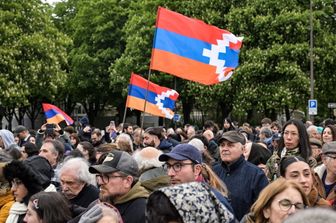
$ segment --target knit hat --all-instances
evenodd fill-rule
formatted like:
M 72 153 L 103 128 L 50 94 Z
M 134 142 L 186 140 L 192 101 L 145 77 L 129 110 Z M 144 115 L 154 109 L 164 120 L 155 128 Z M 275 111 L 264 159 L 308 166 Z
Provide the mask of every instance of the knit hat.
M 32 168 L 37 172 L 39 173 L 41 182 L 43 183 L 44 188 L 50 185 L 51 179 L 54 175 L 54 171 L 49 162 L 46 158 L 43 157 L 38 155 L 34 155 L 34 156 L 29 157 L 25 160 L 23 162 L 28 165 Z

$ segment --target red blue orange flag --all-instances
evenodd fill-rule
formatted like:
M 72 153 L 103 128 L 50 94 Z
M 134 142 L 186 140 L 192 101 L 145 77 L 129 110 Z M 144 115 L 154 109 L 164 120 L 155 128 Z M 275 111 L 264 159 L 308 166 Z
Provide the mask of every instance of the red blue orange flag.
M 175 102 L 180 95 L 174 90 L 164 87 L 158 85 L 151 82 L 136 74 L 132 73 L 131 77 L 128 91 L 128 95 L 126 105 L 127 107 L 135 109 L 146 112 L 153 115 L 167 118 L 172 119 L 174 115 L 173 109 L 175 108 Z M 146 109 L 145 106 L 145 100 L 146 102 Z
M 74 120 L 63 111 L 61 109 L 54 105 L 46 103 L 42 103 L 42 106 L 46 116 L 47 122 L 48 123 L 53 124 L 51 123 L 55 123 L 57 124 L 63 121 L 64 121 L 69 125 L 73 124 Z
M 229 79 L 232 75 L 234 70 L 238 65 L 239 53 L 242 43 L 242 38 L 234 35 L 228 31 L 207 24 L 199 20 L 190 18 L 175 12 L 159 7 L 156 24 L 156 29 L 152 52 L 150 68 L 156 70 L 164 72 L 186 79 L 208 85 L 215 84 Z

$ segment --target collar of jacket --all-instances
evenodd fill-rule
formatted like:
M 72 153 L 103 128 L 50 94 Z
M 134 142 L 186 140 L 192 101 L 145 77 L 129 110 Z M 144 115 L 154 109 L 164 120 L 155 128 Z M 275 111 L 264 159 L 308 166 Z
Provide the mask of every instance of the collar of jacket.
M 120 197 L 115 200 L 115 204 L 121 204 L 134 199 L 139 198 L 148 198 L 149 194 L 149 192 L 142 186 L 140 182 L 137 182 L 131 189 L 129 192 L 124 195 Z
M 222 167 L 228 172 L 234 171 L 235 169 L 239 168 L 239 167 L 243 162 L 247 162 L 246 161 L 243 155 L 241 155 L 237 160 L 230 164 L 229 165 L 222 161 L 221 164 Z

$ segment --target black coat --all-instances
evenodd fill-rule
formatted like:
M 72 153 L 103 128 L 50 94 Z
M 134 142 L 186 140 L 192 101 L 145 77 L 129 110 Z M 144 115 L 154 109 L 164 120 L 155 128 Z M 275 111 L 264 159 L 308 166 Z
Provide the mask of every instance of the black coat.
M 87 208 L 89 205 L 91 203 L 99 198 L 99 189 L 96 187 L 90 184 L 86 184 L 78 195 L 74 198 L 69 200 L 71 204 L 74 204 L 83 207 Z

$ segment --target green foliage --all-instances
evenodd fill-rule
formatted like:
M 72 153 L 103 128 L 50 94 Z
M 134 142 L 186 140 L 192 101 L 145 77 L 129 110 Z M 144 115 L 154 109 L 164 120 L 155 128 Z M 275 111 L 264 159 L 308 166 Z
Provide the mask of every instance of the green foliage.
M 107 103 L 118 107 L 119 112 L 123 110 L 130 74 L 134 72 L 147 77 L 151 56 L 157 8 L 161 6 L 226 30 L 230 31 L 237 36 L 244 36 L 243 46 L 240 53 L 240 65 L 230 80 L 211 86 L 205 86 L 156 71 L 151 71 L 151 81 L 177 90 L 180 94 L 181 109 L 186 116 L 194 109 L 200 110 L 206 117 L 218 121 L 225 116 L 230 115 L 246 119 L 246 114 L 252 111 L 264 114 L 283 113 L 284 108 L 305 110 L 310 91 L 309 74 L 309 23 L 310 13 L 308 0 L 293 1 L 277 0 L 252 0 L 248 1 L 236 0 L 223 1 L 215 0 L 174 1 L 156 0 L 99 0 L 69 0 L 58 3 L 54 9 L 38 0 L 13 0 L 0 2 L 0 44 L 0 87 L 3 92 L 0 96 L 0 107 L 22 107 L 43 100 L 66 100 L 72 102 L 81 102 L 95 116 Z M 319 113 L 327 114 L 326 103 L 335 102 L 336 94 L 332 89 L 336 82 L 336 65 L 335 61 L 336 49 L 336 8 L 334 0 L 313 0 L 314 34 L 314 59 L 315 95 L 319 102 Z M 183 119 L 189 121 L 188 117 Z
M 106 0 L 100 1 L 86 0 L 84 1 L 72 1 L 68 9 L 62 8 L 59 12 L 68 15 L 65 23 L 69 26 L 66 30 L 73 39 L 74 44 L 69 54 L 69 59 L 71 68 L 68 85 L 68 92 L 75 101 L 80 102 L 88 109 L 88 104 L 95 104 L 94 112 L 96 113 L 101 110 L 106 101 L 110 99 L 114 100 L 112 92 L 114 88 L 110 85 L 108 68 L 121 54 L 124 50 L 124 42 L 122 33 L 122 29 L 127 19 L 127 13 L 128 1 Z M 68 11 L 77 13 L 66 14 Z M 76 7 L 74 10 L 74 4 Z
M 29 105 L 29 103 L 35 100 L 50 100 L 54 98 L 58 90 L 66 82 L 66 74 L 63 69 L 67 65 L 65 48 L 71 41 L 56 29 L 51 20 L 49 7 L 37 0 L 32 1 L 16 0 L 12 1 L 2 1 L 0 4 L 1 25 L 0 32 L 1 39 L 0 40 L 0 87 L 3 94 L 0 94 L 0 105 L 13 108 Z

